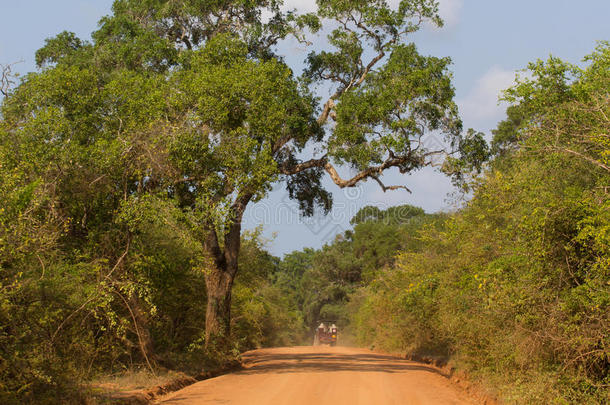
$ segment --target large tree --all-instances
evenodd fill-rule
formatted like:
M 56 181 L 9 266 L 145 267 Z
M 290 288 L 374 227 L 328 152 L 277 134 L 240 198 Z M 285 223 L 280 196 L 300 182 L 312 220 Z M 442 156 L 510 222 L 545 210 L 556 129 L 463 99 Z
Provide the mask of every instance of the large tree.
M 90 44 L 66 32 L 52 39 L 36 54 L 41 73 L 29 75 L 20 86 L 29 88 L 27 101 L 9 103 L 4 111 L 7 133 L 23 131 L 29 124 L 50 145 L 63 151 L 61 144 L 97 145 L 97 153 L 132 154 L 135 168 L 128 176 L 116 177 L 116 193 L 135 202 L 144 193 L 162 193 L 190 213 L 207 259 L 204 269 L 207 287 L 206 343 L 229 336 L 232 285 L 238 270 L 242 216 L 248 204 L 261 200 L 276 182 L 284 181 L 290 197 L 298 201 L 303 214 L 311 215 L 317 206 L 328 212 L 332 205 L 331 195 L 321 184 L 326 173 L 339 188 L 352 187 L 371 179 L 386 191 L 406 186 L 384 184 L 380 176 L 391 167 L 405 174 L 439 161 L 435 157 L 450 154 L 460 145 L 461 124 L 453 98 L 449 59 L 422 55 L 406 39 L 424 23 L 442 26 L 435 0 L 402 0 L 395 8 L 383 0 L 317 0 L 318 13 L 303 15 L 282 11 L 280 0 L 115 0 L 112 15 L 103 18 Z M 287 62 L 278 45 L 290 37 L 308 45 L 317 31 L 327 32 L 327 42 L 312 49 L 301 76 Z M 424 137 L 431 132 L 444 139 L 446 147 L 430 149 Z M 330 96 L 324 101 L 315 96 L 317 89 L 330 90 Z M 337 168 L 349 166 L 355 174 L 345 179 Z M 102 165 L 95 178 L 110 178 Z M 58 95 L 51 100 L 36 93 Z M 66 124 L 57 128 L 58 116 Z

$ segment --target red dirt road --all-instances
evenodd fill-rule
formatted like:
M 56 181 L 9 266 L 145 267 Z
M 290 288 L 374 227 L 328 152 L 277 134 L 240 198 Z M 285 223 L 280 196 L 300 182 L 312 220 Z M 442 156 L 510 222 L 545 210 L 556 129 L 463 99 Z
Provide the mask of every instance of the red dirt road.
M 167 396 L 157 403 L 165 405 L 205 405 L 209 404 L 278 405 L 378 405 L 404 404 L 415 405 L 474 404 L 433 368 L 419 363 L 403 360 L 361 349 L 322 346 L 264 349 L 244 353 L 245 369 L 233 373 L 199 382 Z

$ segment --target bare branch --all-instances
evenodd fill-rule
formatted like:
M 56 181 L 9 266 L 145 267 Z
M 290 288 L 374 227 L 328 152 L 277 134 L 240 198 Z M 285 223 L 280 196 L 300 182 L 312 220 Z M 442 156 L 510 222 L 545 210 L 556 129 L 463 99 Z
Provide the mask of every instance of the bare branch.
M 407 157 L 401 157 L 399 158 L 391 158 L 386 160 L 382 165 L 370 167 L 360 172 L 351 178 L 346 180 L 342 178 L 332 164 L 327 161 L 324 165 L 324 169 L 330 176 L 334 183 L 341 188 L 352 187 L 356 186 L 361 181 L 367 178 L 380 175 L 385 169 L 401 165 L 407 161 Z
M 0 93 L 5 96 L 7 96 L 10 89 L 15 83 L 15 79 L 16 75 L 12 70 L 13 66 L 19 63 L 21 63 L 24 61 L 15 62 L 7 65 L 0 65 Z
M 369 177 L 373 178 L 379 185 L 385 193 L 388 190 L 392 190 L 403 189 L 410 193 L 413 193 L 410 189 L 405 186 L 398 185 L 390 186 L 385 186 L 382 182 L 378 176 L 373 175 Z

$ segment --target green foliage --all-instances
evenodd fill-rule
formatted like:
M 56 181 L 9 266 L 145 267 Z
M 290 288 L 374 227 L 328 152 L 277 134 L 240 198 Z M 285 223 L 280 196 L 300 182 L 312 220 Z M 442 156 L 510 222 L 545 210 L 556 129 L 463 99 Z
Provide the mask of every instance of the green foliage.
M 351 299 L 358 289 L 368 284 L 378 272 L 394 263 L 394 258 L 399 250 L 413 248 L 420 243 L 411 236 L 422 225 L 437 222 L 443 215 L 428 215 L 420 208 L 407 205 L 401 205 L 384 210 L 371 206 L 363 207 L 351 220 L 354 228 L 336 237 L 335 241 L 316 251 L 309 249 L 294 252 L 284 257 L 280 264 L 277 279 L 277 284 L 288 290 L 290 299 L 302 313 L 305 325 L 312 330 L 320 319 L 335 319 L 344 332 L 349 329 L 352 308 Z
M 430 150 L 423 150 L 419 156 L 416 151 L 417 141 L 425 134 L 424 129 L 439 130 L 451 139 L 461 132 L 461 123 L 457 117 L 457 107 L 452 101 L 454 94 L 447 68 L 450 61 L 446 58 L 423 57 L 417 53 L 414 45 L 398 45 L 393 48 L 386 66 L 371 74 L 366 84 L 345 95 L 337 109 L 337 124 L 328 146 L 334 158 L 341 163 L 347 162 L 360 169 L 368 166 L 369 162 L 381 163 L 385 154 L 388 149 L 399 155 L 412 154 L 412 159 L 400 168 L 405 173 L 425 160 L 425 154 Z
M 425 213 L 423 209 L 409 205 L 393 206 L 383 210 L 382 210 L 375 206 L 366 206 L 359 210 L 350 221 L 351 224 L 357 226 L 363 223 L 371 222 L 376 223 L 382 223 L 386 225 L 396 225 L 405 224 L 411 221 L 416 217 L 423 216 Z
M 239 346 L 240 352 L 254 348 L 280 346 L 289 346 L 301 343 L 302 336 L 305 330 L 301 313 L 297 307 L 297 303 L 288 292 L 287 286 L 277 281 L 279 271 L 279 260 L 265 252 L 263 243 L 258 233 L 246 233 L 240 259 L 242 265 L 233 290 L 234 297 L 232 310 L 233 314 L 233 324 L 232 331 Z
M 451 217 L 442 228 L 424 228 L 419 231 L 420 248 L 403 250 L 393 265 L 378 273 L 372 281 L 352 296 L 357 309 L 353 322 L 361 343 L 372 344 L 385 349 L 411 353 L 451 357 L 455 365 L 468 370 L 498 392 L 506 401 L 519 403 L 602 403 L 607 399 L 610 314 L 608 219 L 609 203 L 607 188 L 610 177 L 606 164 L 609 103 L 607 93 L 610 48 L 603 42 L 589 58 L 589 67 L 580 69 L 555 59 L 530 65 L 533 79 L 520 82 L 505 94 L 516 104 L 509 111 L 509 122 L 500 123 L 496 145 L 504 145 L 488 171 L 473 183 L 474 197 L 465 208 Z
M 443 168 L 443 172 L 452 176 L 453 183 L 464 191 L 468 192 L 472 179 L 480 174 L 483 170 L 485 164 L 490 158 L 493 151 L 497 151 L 499 142 L 505 142 L 499 138 L 495 137 L 492 143 L 491 151 L 484 138 L 484 134 L 473 130 L 469 129 L 464 137 L 459 142 L 459 148 L 460 153 L 459 157 L 449 157 L 444 163 Z M 500 124 L 503 129 L 506 125 L 512 129 L 513 121 L 508 120 Z M 506 112 L 512 111 L 510 108 Z M 499 132 L 495 133 L 500 136 Z
M 215 199 L 225 195 L 227 190 L 239 190 L 243 193 L 252 195 L 253 201 L 262 198 L 278 178 L 278 168 L 274 156 L 274 146 L 279 139 L 293 136 L 297 145 L 303 145 L 308 136 L 316 132 L 315 123 L 312 119 L 313 103 L 311 97 L 302 94 L 288 67 L 277 60 L 257 61 L 249 59 L 246 44 L 238 41 L 230 35 L 216 37 L 207 43 L 205 47 L 191 55 L 188 68 L 175 74 L 176 98 L 171 101 L 175 108 L 188 115 L 188 126 L 194 125 L 203 129 L 203 143 L 191 149 L 183 148 L 191 141 L 193 134 L 188 128 L 182 128 L 174 133 L 171 142 L 182 148 L 171 156 L 184 175 L 195 179 L 196 188 L 189 186 L 188 193 Z M 202 136 L 201 131 L 198 135 L 200 143 Z
M 39 71 L 27 75 L 1 102 L 0 139 L 0 402 L 78 400 L 78 384 L 96 374 L 136 367 L 188 367 L 197 362 L 221 362 L 228 356 L 215 342 L 228 343 L 234 352 L 263 345 L 292 344 L 302 339 L 306 325 L 322 314 L 347 319 L 345 302 L 363 280 L 371 278 L 403 242 L 368 249 L 397 234 L 396 227 L 416 226 L 416 220 L 396 218 L 377 229 L 368 221 L 356 225 L 355 232 L 325 249 L 311 261 L 293 255 L 294 262 L 281 262 L 269 256 L 256 236 L 245 238 L 241 254 L 241 219 L 248 203 L 262 199 L 276 182 L 285 181 L 289 194 L 309 216 L 317 206 L 328 212 L 333 200 L 320 181 L 325 172 L 341 187 L 377 177 L 388 168 L 397 167 L 404 173 L 431 164 L 431 156 L 442 151 L 427 151 L 421 140 L 426 131 L 439 131 L 452 146 L 459 143 L 462 128 L 455 106 L 448 59 L 423 56 L 404 39 L 427 20 L 441 26 L 437 4 L 431 0 L 403 0 L 395 10 L 384 1 L 320 1 L 317 15 L 281 11 L 277 0 L 115 0 L 111 15 L 103 17 L 89 44 L 66 31 L 48 40 L 35 56 Z M 325 23 L 340 24 L 329 36 L 332 49 L 310 54 L 305 76 L 299 78 L 277 51 L 277 42 L 291 35 L 303 43 Z M 346 183 L 336 175 L 332 162 L 347 163 L 361 170 L 360 176 Z M 320 110 L 313 93 L 315 84 L 328 85 L 335 93 Z M 233 335 L 219 325 L 230 326 L 230 307 L 234 307 Z M 426 217 L 413 209 L 413 219 Z
M 53 64 L 57 64 L 61 61 L 66 62 L 66 58 L 71 58 L 85 47 L 90 45 L 78 38 L 74 33 L 65 31 L 54 37 L 45 41 L 45 46 L 37 51 L 35 56 L 36 64 L 39 68 Z

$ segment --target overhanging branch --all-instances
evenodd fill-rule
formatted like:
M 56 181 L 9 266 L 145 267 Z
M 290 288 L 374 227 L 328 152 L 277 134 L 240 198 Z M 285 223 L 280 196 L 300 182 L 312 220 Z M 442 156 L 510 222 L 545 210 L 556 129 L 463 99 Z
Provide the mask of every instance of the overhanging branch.
M 385 186 L 383 182 L 380 180 L 378 176 L 371 176 L 379 185 L 385 193 L 388 190 L 392 190 L 403 189 L 410 193 L 413 193 L 410 189 L 405 186 L 399 185 L 389 186 Z
M 384 192 L 388 190 L 393 190 L 402 189 L 411 192 L 407 187 L 398 185 L 394 186 L 385 186 L 378 177 L 386 170 L 392 167 L 398 167 L 409 161 L 409 156 L 401 156 L 397 157 L 392 154 L 389 158 L 384 161 L 381 165 L 373 166 L 361 171 L 349 179 L 343 179 L 339 174 L 335 167 L 329 162 L 327 156 L 317 159 L 313 159 L 288 167 L 284 167 L 280 168 L 280 172 L 285 175 L 293 175 L 306 170 L 316 167 L 322 168 L 327 172 L 334 183 L 341 188 L 355 187 L 360 182 L 370 178 L 374 179 L 380 186 Z
M 377 177 L 383 173 L 383 171 L 389 168 L 399 166 L 405 163 L 409 159 L 406 157 L 396 157 L 387 159 L 384 163 L 378 166 L 373 166 L 361 171 L 349 179 L 343 179 L 338 173 L 334 166 L 330 162 L 326 161 L 323 167 L 335 184 L 341 188 L 354 187 L 360 182 L 368 178 L 373 178 Z

